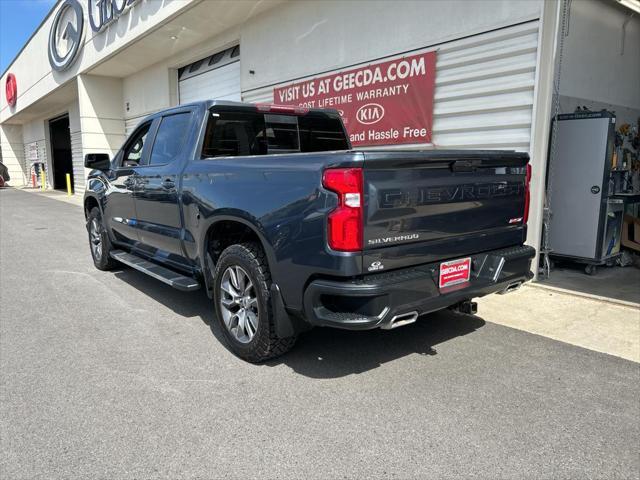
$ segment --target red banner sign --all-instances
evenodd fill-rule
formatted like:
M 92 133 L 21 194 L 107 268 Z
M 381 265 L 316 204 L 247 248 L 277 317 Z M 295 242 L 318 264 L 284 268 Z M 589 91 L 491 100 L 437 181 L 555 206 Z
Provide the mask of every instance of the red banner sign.
M 341 72 L 273 89 L 275 104 L 302 106 L 312 108 L 333 108 L 340 112 L 352 142 L 353 146 L 431 143 L 432 133 L 436 53 L 432 51 Z

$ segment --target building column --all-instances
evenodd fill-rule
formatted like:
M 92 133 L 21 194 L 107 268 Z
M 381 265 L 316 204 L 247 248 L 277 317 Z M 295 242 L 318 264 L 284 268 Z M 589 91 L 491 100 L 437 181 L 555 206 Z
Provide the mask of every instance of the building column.
M 76 159 L 74 154 L 74 176 L 82 181 L 77 183 L 76 191 L 81 188 L 83 193 L 85 187 L 86 173 L 83 165 L 84 157 L 87 153 L 108 153 L 111 157 L 117 152 L 126 138 L 125 131 L 122 85 L 122 80 L 118 78 L 92 75 L 79 75 L 77 80 L 78 84 L 79 136 L 81 158 Z M 74 142 L 73 133 L 74 129 L 71 125 L 72 135 L 72 145 Z
M 29 173 L 25 161 L 22 125 L 4 124 L 0 124 L 0 160 L 7 167 L 10 177 L 9 185 L 16 186 L 23 186 L 27 184 Z
M 542 3 L 542 11 L 538 47 L 538 56 L 534 97 L 530 154 L 532 170 L 530 212 L 528 223 L 527 243 L 536 249 L 536 255 L 533 262 L 532 269 L 534 273 L 534 279 L 537 279 L 540 250 L 542 242 L 543 216 L 545 197 L 545 184 L 547 165 L 547 153 L 549 141 L 552 112 L 553 84 L 554 79 L 556 51 L 556 41 L 558 36 L 559 16 L 563 0 L 547 0 Z

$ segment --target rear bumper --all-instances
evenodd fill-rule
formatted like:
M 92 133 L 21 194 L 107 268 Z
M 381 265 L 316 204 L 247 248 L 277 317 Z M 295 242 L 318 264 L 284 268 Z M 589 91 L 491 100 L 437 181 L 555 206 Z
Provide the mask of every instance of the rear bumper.
M 465 284 L 439 289 L 438 280 L 440 262 L 369 275 L 362 278 L 343 281 L 337 280 L 318 279 L 309 284 L 304 295 L 305 316 L 308 322 L 316 326 L 326 326 L 354 330 L 362 330 L 376 328 L 388 328 L 395 317 L 411 312 L 420 315 L 446 308 L 463 301 L 506 290 L 509 286 L 530 280 L 534 276 L 529 267 L 536 251 L 530 246 L 519 246 L 472 255 L 471 280 Z

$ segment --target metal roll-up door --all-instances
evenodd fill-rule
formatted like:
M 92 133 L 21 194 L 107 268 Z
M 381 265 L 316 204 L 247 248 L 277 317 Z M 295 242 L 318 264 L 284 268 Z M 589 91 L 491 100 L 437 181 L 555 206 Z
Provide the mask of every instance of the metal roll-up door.
M 235 46 L 205 58 L 179 69 L 178 76 L 179 102 L 181 104 L 210 99 L 240 101 L 241 97 L 240 82 L 240 46 Z
M 145 115 L 133 117 L 131 118 L 125 119 L 125 133 L 127 137 L 132 133 L 137 126 L 147 115 L 152 114 L 150 113 Z
M 539 20 L 531 21 L 497 29 L 430 47 L 425 47 L 423 51 L 436 50 L 437 54 L 433 118 L 433 144 L 401 145 L 400 148 L 438 148 L 511 149 L 528 152 L 530 144 L 536 70 Z M 244 102 L 273 103 L 273 89 L 292 82 L 284 78 L 282 83 L 243 92 Z M 374 60 L 383 62 L 403 55 L 398 55 Z M 296 83 L 305 80 L 297 78 Z M 410 54 L 420 53 L 419 49 Z M 335 72 L 322 72 L 326 75 Z

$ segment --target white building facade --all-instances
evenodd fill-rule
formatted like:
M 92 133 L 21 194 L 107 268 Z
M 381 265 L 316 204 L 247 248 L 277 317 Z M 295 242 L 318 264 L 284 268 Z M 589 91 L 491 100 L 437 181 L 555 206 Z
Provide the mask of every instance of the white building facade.
M 75 194 L 83 194 L 85 178 L 83 158 L 86 153 L 103 152 L 114 154 L 142 117 L 162 109 L 196 100 L 211 98 L 273 103 L 275 88 L 345 70 L 429 51 L 437 52 L 433 106 L 433 132 L 431 144 L 398 145 L 402 148 L 445 148 L 512 149 L 531 153 L 533 170 L 529 244 L 539 245 L 549 127 L 552 113 L 553 75 L 558 30 L 563 18 L 563 2 L 552 0 L 319 1 L 253 0 L 60 0 L 0 79 L 0 144 L 2 160 L 9 169 L 13 185 L 29 184 L 33 162 L 44 162 L 48 185 L 60 189 L 59 162 L 71 164 Z M 626 38 L 627 55 L 637 55 L 639 41 L 637 23 L 625 26 L 632 38 Z M 635 94 L 632 87 L 624 89 L 625 103 L 640 109 L 640 86 Z M 620 6 L 600 4 L 602 0 L 587 0 L 577 9 L 614 8 L 617 15 Z M 640 72 L 633 71 L 628 82 L 640 81 Z M 605 100 L 615 104 L 615 90 Z M 68 139 L 57 137 L 68 128 Z

